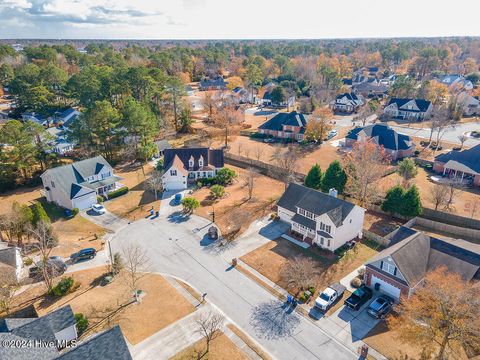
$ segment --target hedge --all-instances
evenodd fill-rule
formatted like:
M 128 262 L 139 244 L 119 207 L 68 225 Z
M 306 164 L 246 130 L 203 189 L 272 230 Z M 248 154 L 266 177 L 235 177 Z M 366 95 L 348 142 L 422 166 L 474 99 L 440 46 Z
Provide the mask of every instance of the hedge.
M 128 193 L 129 189 L 128 187 L 123 187 L 119 189 L 108 193 L 108 198 L 111 199 L 118 197 L 127 193 Z
M 56 296 L 63 296 L 67 294 L 70 290 L 72 287 L 74 283 L 74 281 L 72 277 L 67 277 L 69 278 L 63 278 L 56 286 L 52 288 L 52 294 Z

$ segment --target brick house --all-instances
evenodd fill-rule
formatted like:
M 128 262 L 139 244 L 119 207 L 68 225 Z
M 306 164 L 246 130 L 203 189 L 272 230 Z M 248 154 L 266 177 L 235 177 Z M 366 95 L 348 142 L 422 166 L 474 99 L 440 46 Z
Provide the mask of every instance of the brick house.
M 287 113 L 279 113 L 258 127 L 258 131 L 259 133 L 285 139 L 290 139 L 300 141 L 304 139 L 305 130 L 308 121 L 305 115 L 294 111 Z
M 391 240 L 390 246 L 379 253 L 370 261 L 366 264 L 365 281 L 367 286 L 375 288 L 397 300 L 410 297 L 423 282 L 426 274 L 441 266 L 445 266 L 450 271 L 458 273 L 467 281 L 480 281 L 480 245 L 457 239 L 438 239 L 417 231 L 402 226 L 396 231 Z
M 433 170 L 438 173 L 440 173 L 451 178 L 456 178 L 463 181 L 469 181 L 476 186 L 480 186 L 480 144 L 472 148 L 458 151 L 453 150 L 447 153 L 438 155 L 435 158 Z
M 356 141 L 361 142 L 372 141 L 378 146 L 382 146 L 391 160 L 395 160 L 414 155 L 415 149 L 415 145 L 409 135 L 402 134 L 397 132 L 389 126 L 384 124 L 374 124 L 356 128 L 348 133 L 345 139 L 345 145 L 351 147 Z

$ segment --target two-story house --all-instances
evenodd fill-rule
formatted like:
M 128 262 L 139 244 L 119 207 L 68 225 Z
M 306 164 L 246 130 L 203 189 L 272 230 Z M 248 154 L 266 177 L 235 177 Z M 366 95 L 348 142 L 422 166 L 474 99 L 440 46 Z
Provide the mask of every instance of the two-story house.
M 441 77 L 439 78 L 439 82 L 449 87 L 452 87 L 457 88 L 461 90 L 466 90 L 468 91 L 473 89 L 474 87 L 473 83 L 469 80 L 468 80 L 463 76 L 459 74 L 448 74 Z
M 396 300 L 410 297 L 422 284 L 427 273 L 436 269 L 441 266 L 446 267 L 449 271 L 459 274 L 467 281 L 480 281 L 480 245 L 457 239 L 438 239 L 417 231 L 401 226 L 392 237 L 390 246 L 377 254 L 373 259 L 366 263 L 365 281 L 367 285 L 387 294 Z
M 365 209 L 336 197 L 337 191 L 331 188 L 329 195 L 324 193 L 298 184 L 290 183 L 282 196 L 277 203 L 277 212 L 281 220 L 288 222 L 291 226 L 291 232 L 303 241 L 310 245 L 315 244 L 323 248 L 333 251 L 353 239 L 362 237 L 362 232 L 364 219 Z
M 187 188 L 189 183 L 201 178 L 212 178 L 216 175 L 218 171 L 224 167 L 224 158 L 223 149 L 197 148 L 181 148 L 177 149 L 164 149 L 164 156 L 165 171 L 162 176 L 163 186 L 164 190 L 182 190 Z
M 432 106 L 431 102 L 423 99 L 395 98 L 391 98 L 388 103 L 385 107 L 383 111 L 384 115 L 391 118 L 397 118 L 420 121 L 422 120 L 429 119 L 432 115 L 433 106 Z
M 300 141 L 303 140 L 308 119 L 304 114 L 294 111 L 289 113 L 279 113 L 274 116 L 258 127 L 258 132 L 262 134 L 269 135 L 275 137 Z
M 480 115 L 480 97 L 478 96 L 473 96 L 466 92 L 463 92 L 458 95 L 457 102 L 462 108 L 463 110 L 463 115 L 466 116 L 476 116 Z
M 70 164 L 46 170 L 41 176 L 45 196 L 48 202 L 53 202 L 62 207 L 69 209 L 77 208 L 81 210 L 89 208 L 97 202 L 97 195 L 108 197 L 108 193 L 118 188 L 118 182 L 122 179 L 114 174 L 112 166 L 100 155 L 95 157 Z
M 206 78 L 201 80 L 199 86 L 199 90 L 201 91 L 214 90 L 226 90 L 227 88 L 228 83 L 224 80 L 222 76 L 221 77 L 220 75 L 213 79 Z
M 364 105 L 365 103 L 361 95 L 358 95 L 354 93 L 345 93 L 337 95 L 336 99 L 330 102 L 330 108 L 335 112 L 345 113 L 350 114 L 357 111 L 360 107 Z

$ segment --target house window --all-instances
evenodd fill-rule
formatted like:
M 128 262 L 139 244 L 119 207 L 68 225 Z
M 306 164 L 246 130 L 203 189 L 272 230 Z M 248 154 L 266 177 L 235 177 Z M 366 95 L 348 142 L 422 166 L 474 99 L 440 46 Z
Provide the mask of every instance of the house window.
M 203 172 L 203 177 L 206 177 L 207 175 L 207 173 L 205 172 Z
M 199 161 L 199 167 L 202 167 L 203 165 L 203 158 L 200 158 Z
M 194 162 L 193 159 L 190 159 L 189 162 L 189 167 L 193 168 L 192 167 L 194 166 Z
M 382 262 L 381 269 L 393 275 L 397 274 L 396 273 L 396 267 L 394 265 L 387 262 Z
M 100 176 L 102 176 L 102 180 L 103 179 L 107 178 L 111 176 L 111 172 L 110 171 L 106 173 L 104 173 Z
M 320 230 L 325 230 L 325 226 L 326 226 L 322 221 L 320 224 Z
M 327 246 L 330 247 L 331 243 L 331 241 L 329 238 Z
M 326 225 L 325 227 L 325 231 L 328 233 L 332 232 L 331 231 L 331 226 L 330 225 Z
M 51 184 L 52 188 L 55 188 L 55 184 L 54 181 L 51 181 Z
M 323 245 L 324 245 L 324 239 L 322 236 L 320 239 L 320 244 Z
M 95 178 L 95 177 L 93 174 L 91 177 L 90 175 L 87 179 L 88 182 L 93 182 Z
M 170 175 L 173 176 L 177 176 L 177 170 L 170 170 Z

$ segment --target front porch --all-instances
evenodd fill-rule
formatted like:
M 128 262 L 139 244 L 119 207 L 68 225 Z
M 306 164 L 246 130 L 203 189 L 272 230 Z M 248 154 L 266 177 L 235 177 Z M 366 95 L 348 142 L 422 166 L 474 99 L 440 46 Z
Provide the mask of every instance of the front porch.
M 290 236 L 298 241 L 304 242 L 310 245 L 314 244 L 315 234 L 314 230 L 308 228 L 295 222 L 292 222 L 292 224 L 291 228 L 289 232 L 289 236 Z
M 114 175 L 107 178 L 89 183 L 81 184 L 91 189 L 96 191 L 97 195 L 104 196 L 111 192 L 119 189 L 126 186 L 118 182 L 123 178 Z

